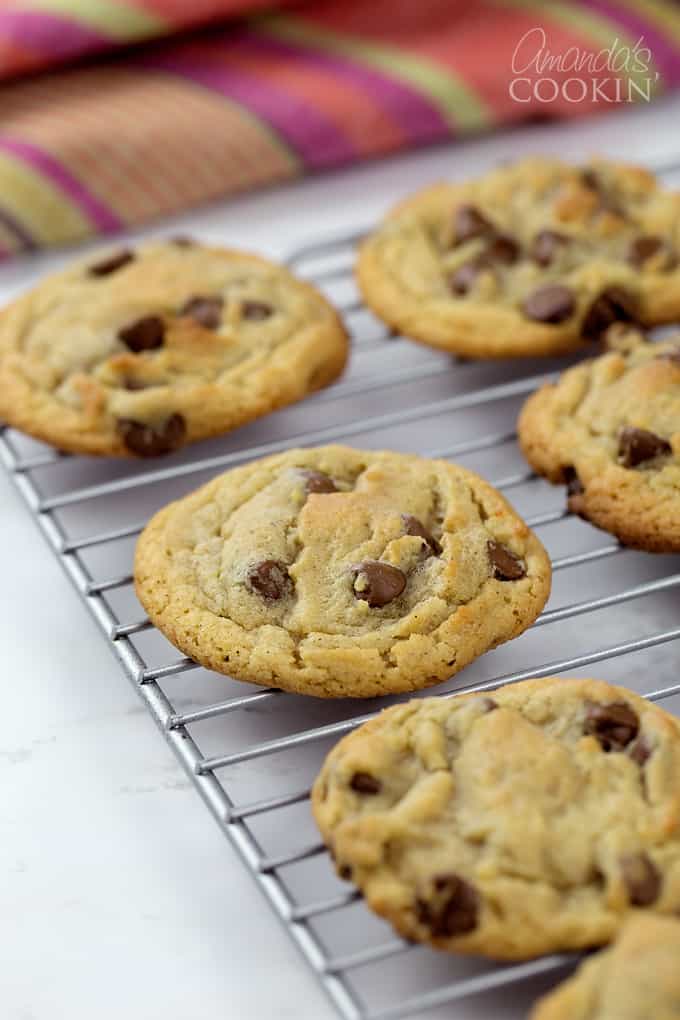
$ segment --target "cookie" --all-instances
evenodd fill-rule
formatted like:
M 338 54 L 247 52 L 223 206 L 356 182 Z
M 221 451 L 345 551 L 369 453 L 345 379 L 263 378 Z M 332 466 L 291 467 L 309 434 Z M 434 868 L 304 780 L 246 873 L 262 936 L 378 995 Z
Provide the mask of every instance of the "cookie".
M 680 921 L 641 913 L 627 921 L 614 945 L 582 963 L 575 975 L 541 1000 L 532 1011 L 530 1020 L 680 1020 Z
M 607 336 L 614 348 L 601 356 L 568 369 L 556 384 L 546 385 L 528 399 L 520 415 L 518 427 L 521 448 L 533 468 L 554 483 L 566 484 L 568 505 L 573 512 L 615 535 L 625 545 L 657 552 L 680 552 L 680 340 L 649 344 L 638 331 L 619 326 L 611 328 Z
M 449 951 L 480 954 L 499 959 L 526 959 L 542 953 L 595 946 L 609 941 L 634 906 L 669 914 L 680 910 L 680 729 L 677 719 L 632 692 L 595 680 L 548 678 L 509 685 L 490 694 L 415 700 L 388 709 L 344 738 L 329 754 L 311 792 L 314 816 L 341 876 L 355 882 L 371 909 L 388 919 L 404 937 Z
M 592 345 L 612 321 L 630 321 L 657 325 L 680 316 L 680 194 L 662 190 L 644 169 L 601 161 L 580 168 L 550 159 L 532 158 L 499 168 L 471 182 L 435 185 L 401 204 L 362 246 L 357 268 L 358 282 L 368 306 L 393 328 L 418 341 L 477 359 L 560 354 Z
M 234 251 L 208 248 L 183 238 L 104 255 L 96 255 L 48 279 L 10 305 L 0 317 L 0 419 L 63 450 L 100 455 L 151 457 L 165 454 L 195 440 L 221 434 L 300 398 L 333 380 L 342 371 L 347 355 L 347 337 L 337 315 L 320 294 L 271 262 Z
M 135 558 L 136 593 L 153 623 L 185 654 L 211 669 L 245 681 L 323 697 L 364 697 L 414 690 L 446 680 L 482 653 L 522 632 L 539 615 L 550 589 L 550 564 L 542 545 L 499 493 L 473 473 L 444 461 L 426 460 L 414 455 L 330 447 L 290 451 L 226 472 L 192 494 L 158 512 L 141 535 Z

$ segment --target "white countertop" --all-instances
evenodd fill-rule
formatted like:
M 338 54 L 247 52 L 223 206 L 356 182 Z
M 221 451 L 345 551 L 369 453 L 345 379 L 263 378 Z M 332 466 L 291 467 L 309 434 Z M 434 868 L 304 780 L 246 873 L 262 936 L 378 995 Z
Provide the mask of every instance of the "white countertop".
M 3 932 L 0 965 L 1 1012 L 4 1020 L 186 1020 L 190 1017 L 226 1020 L 331 1020 L 335 1016 L 318 986 L 176 763 L 24 509 L 6 476 L 0 471 L 0 542 L 2 546 L 2 658 L 4 722 L 0 736 L 0 926 Z M 598 152 L 638 159 L 668 159 L 677 145 L 680 98 L 563 127 L 538 127 L 435 149 L 313 179 L 205 209 L 161 225 L 157 232 L 179 231 L 276 255 L 311 237 L 367 224 L 403 193 L 436 178 L 462 175 L 502 158 L 542 150 L 578 158 Z M 0 299 L 14 294 L 65 257 L 50 254 L 0 270 Z M 469 1020 L 464 1001 L 435 1015 Z M 509 1001 L 502 1020 L 520 1020 L 522 1013 Z

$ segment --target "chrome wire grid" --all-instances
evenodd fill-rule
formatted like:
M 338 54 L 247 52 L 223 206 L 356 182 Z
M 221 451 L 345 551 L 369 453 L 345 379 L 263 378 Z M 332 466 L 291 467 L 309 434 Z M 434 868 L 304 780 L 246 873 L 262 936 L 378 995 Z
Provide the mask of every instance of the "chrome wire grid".
M 567 362 L 467 363 L 393 336 L 361 306 L 350 271 L 359 234 L 308 245 L 290 257 L 289 266 L 324 289 L 346 317 L 353 339 L 353 360 L 347 377 L 323 393 L 224 438 L 187 449 L 158 465 L 105 462 L 59 454 L 5 427 L 0 432 L 0 455 L 26 505 L 178 759 L 344 1020 L 396 1020 L 403 1017 L 457 1017 L 450 1004 L 465 999 L 465 1017 L 519 1016 L 538 986 L 527 979 L 548 976 L 553 982 L 573 959 L 555 955 L 515 966 L 453 958 L 405 942 L 365 909 L 358 894 L 337 879 L 309 815 L 309 786 L 332 742 L 396 699 L 326 702 L 244 685 L 205 670 L 178 654 L 144 617 L 132 588 L 131 565 L 135 538 L 151 512 L 221 470 L 288 447 L 336 441 L 416 451 L 428 456 L 453 457 L 478 470 L 509 496 L 547 546 L 553 560 L 554 590 L 549 606 L 527 634 L 483 657 L 450 682 L 426 693 L 446 697 L 552 673 L 596 675 L 625 684 L 673 709 L 680 685 L 670 643 L 678 639 L 678 558 L 635 553 L 566 512 L 563 489 L 549 486 L 526 468 L 515 442 L 514 422 L 523 399 Z

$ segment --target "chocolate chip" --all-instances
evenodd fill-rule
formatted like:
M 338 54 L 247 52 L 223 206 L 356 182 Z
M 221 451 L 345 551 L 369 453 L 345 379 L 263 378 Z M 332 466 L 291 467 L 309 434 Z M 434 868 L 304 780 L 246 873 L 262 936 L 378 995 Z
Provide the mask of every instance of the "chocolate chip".
M 325 473 L 313 470 L 304 470 L 301 473 L 305 480 L 305 487 L 308 494 L 315 493 L 322 494 L 327 493 L 338 492 L 337 488 L 333 480 Z
M 89 275 L 97 277 L 101 277 L 111 274 L 130 262 L 134 260 L 135 256 L 131 250 L 125 249 L 101 261 L 90 266 L 88 270 Z
M 564 469 L 563 475 L 567 488 L 567 507 L 570 512 L 579 516 L 582 516 L 584 512 L 584 501 L 583 497 L 585 489 L 574 468 L 570 466 Z
M 596 191 L 600 191 L 600 182 L 592 168 L 584 168 L 581 172 L 581 180 L 584 185 L 590 189 Z
M 456 211 L 454 221 L 455 240 L 457 245 L 477 237 L 488 235 L 494 233 L 494 228 L 491 222 L 473 205 L 467 204 L 459 207 Z
M 549 229 L 545 229 L 540 231 L 534 238 L 530 251 L 531 258 L 538 264 L 542 266 L 547 266 L 551 264 L 560 248 L 569 243 L 569 238 L 565 235 Z
M 151 388 L 155 385 L 161 385 L 151 382 L 147 382 L 143 380 L 130 377 L 126 377 L 122 382 L 123 389 L 134 392 Z
M 499 707 L 496 701 L 489 697 L 484 697 L 479 700 L 485 713 L 489 713 L 498 709 Z
M 439 555 L 442 550 L 440 545 L 417 517 L 409 514 L 402 514 L 401 518 L 405 534 L 410 536 L 419 537 L 423 539 L 429 548 L 430 552 L 435 555 Z
M 273 560 L 266 560 L 252 566 L 249 570 L 246 579 L 246 585 L 252 591 L 268 601 L 277 601 L 292 593 L 293 585 L 285 563 Z
M 591 304 L 584 318 L 581 328 L 581 334 L 585 339 L 594 341 L 600 339 L 603 332 L 614 322 L 619 321 L 632 322 L 636 320 L 637 308 L 635 298 L 622 288 L 614 286 L 604 290 Z
M 636 267 L 640 267 L 650 258 L 659 252 L 663 247 L 664 243 L 661 238 L 654 236 L 644 236 L 636 238 L 632 241 L 627 254 L 627 261 Z
M 490 264 L 488 260 L 485 256 L 478 256 L 477 258 L 463 264 L 450 274 L 447 281 L 450 289 L 454 294 L 461 295 L 468 293 L 475 283 L 477 278 L 481 273 L 490 269 Z
M 662 884 L 662 877 L 654 864 L 646 853 L 625 856 L 621 861 L 621 867 L 624 882 L 627 888 L 630 904 L 634 906 L 644 907 L 649 906 L 656 902 L 661 892 Z
M 266 303 L 254 301 L 243 301 L 241 305 L 241 312 L 242 318 L 252 321 L 260 321 L 269 318 L 273 313 L 272 307 Z
M 220 325 L 223 300 L 220 296 L 197 296 L 190 297 L 180 310 L 179 315 L 190 317 L 197 323 L 207 329 L 215 329 Z
M 548 324 L 558 324 L 569 318 L 575 310 L 575 299 L 573 293 L 568 287 L 558 284 L 549 284 L 541 287 L 532 292 L 523 302 L 522 309 L 525 315 L 530 319 Z
M 448 937 L 465 934 L 474 930 L 478 922 L 479 898 L 475 888 L 469 883 L 454 874 L 447 874 L 436 877 L 433 882 L 433 893 L 427 900 L 421 899 L 416 900 L 416 911 L 419 922 L 427 927 L 434 936 Z
M 164 339 L 165 327 L 162 319 L 157 316 L 147 316 L 118 331 L 118 337 L 130 350 L 136 353 L 161 347 Z
M 381 792 L 382 786 L 381 782 L 373 776 L 366 772 L 358 771 L 353 774 L 349 784 L 351 789 L 358 793 L 366 795 L 375 795 Z
M 618 200 L 606 187 L 595 172 L 591 169 L 584 169 L 581 174 L 582 183 L 591 190 L 595 192 L 598 198 L 598 203 L 599 211 L 604 212 L 608 212 L 625 218 L 625 211 Z
M 182 248 L 187 248 L 194 247 L 196 243 L 194 239 L 190 237 L 186 236 L 175 236 L 170 239 L 171 243 L 177 247 Z
M 584 724 L 584 734 L 595 736 L 605 752 L 616 751 L 622 751 L 637 735 L 639 728 L 639 720 L 634 711 L 624 702 L 616 702 L 604 705 L 589 700 L 586 704 L 586 716 Z
M 643 766 L 652 754 L 653 750 L 652 746 L 644 736 L 639 736 L 635 743 L 630 746 L 628 752 L 632 760 L 636 762 L 639 766 Z
M 619 433 L 619 439 L 618 452 L 619 462 L 623 467 L 632 468 L 655 457 L 669 454 L 673 451 L 670 443 L 654 433 L 644 429 L 629 427 L 623 427 Z
M 494 540 L 489 540 L 487 547 L 493 575 L 496 579 L 503 581 L 514 581 L 523 578 L 526 574 L 526 569 L 522 561 L 505 546 Z
M 346 881 L 350 880 L 352 876 L 352 869 L 351 865 L 346 864 L 338 866 L 338 874 L 340 878 Z
M 520 252 L 519 244 L 510 235 L 498 234 L 492 238 L 485 250 L 486 257 L 493 262 L 508 264 L 513 264 L 519 258 Z
M 354 573 L 353 590 L 356 598 L 367 602 L 371 608 L 379 608 L 385 606 L 399 596 L 403 591 L 406 585 L 406 576 L 401 570 L 389 564 L 378 561 L 368 560 L 356 565 L 353 569 Z
M 173 451 L 181 446 L 186 433 L 186 424 L 182 414 L 175 413 L 159 425 L 152 425 L 140 422 L 133 419 L 123 418 L 118 419 L 116 423 L 116 430 L 129 451 L 141 457 L 154 457 L 164 455 Z
M 661 360 L 668 361 L 674 364 L 680 365 L 680 347 L 676 347 L 656 355 L 656 360 Z

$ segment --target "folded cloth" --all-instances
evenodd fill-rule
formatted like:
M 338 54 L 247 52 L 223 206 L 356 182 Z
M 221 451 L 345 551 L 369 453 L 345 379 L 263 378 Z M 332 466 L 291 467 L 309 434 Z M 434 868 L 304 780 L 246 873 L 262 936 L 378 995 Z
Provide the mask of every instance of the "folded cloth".
M 125 45 L 167 35 L 216 20 L 221 20 L 272 6 L 271 0 L 0 0 L 0 80 L 53 66 L 60 63 Z M 278 0 L 277 8 L 284 6 L 287 0 Z
M 680 82 L 680 6 L 670 0 L 565 0 L 551 4 L 520 0 L 317 0 L 266 14 L 255 14 L 187 36 L 146 45 L 73 66 L 7 82 L 0 87 L 0 256 L 112 232 L 222 196 L 311 172 L 531 118 L 577 116 L 633 101 L 645 102 Z M 111 25 L 112 0 L 27 0 L 0 9 L 0 39 L 8 50 L 7 15 L 48 12 L 54 22 L 54 59 L 78 50 L 59 43 L 60 24 L 68 34 L 82 22 Z M 179 24 L 190 5 L 192 20 L 240 9 L 253 0 L 183 4 L 178 0 L 128 0 L 125 10 Z M 11 52 L 4 54 L 4 69 L 30 66 L 39 50 L 34 33 L 13 65 Z M 42 60 L 48 59 L 51 43 L 42 35 Z M 14 46 L 21 51 L 21 21 L 18 17 Z M 118 40 L 137 38 L 120 30 Z M 86 37 L 79 50 L 92 48 Z

